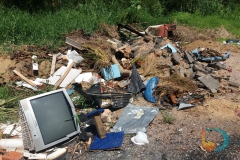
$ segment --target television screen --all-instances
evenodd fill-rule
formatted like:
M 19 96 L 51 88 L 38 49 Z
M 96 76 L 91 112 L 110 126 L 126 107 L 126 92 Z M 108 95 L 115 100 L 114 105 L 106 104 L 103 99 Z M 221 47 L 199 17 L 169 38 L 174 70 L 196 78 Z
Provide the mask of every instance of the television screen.
M 30 103 L 33 109 L 33 111 L 36 117 L 44 142 L 44 144 L 48 144 L 61 138 L 75 131 L 76 131 L 76 129 L 73 117 L 69 103 L 62 92 L 58 92 L 53 94 L 30 100 Z
M 36 151 L 39 151 L 50 147 L 66 140 L 70 138 L 70 137 L 79 133 L 79 127 L 76 121 L 76 115 L 75 108 L 72 102 L 65 89 L 60 89 L 24 99 L 20 101 L 20 105 L 22 112 L 19 116 L 22 116 L 21 120 L 22 128 L 30 132 L 23 130 L 23 134 L 24 141 L 25 139 L 25 144 L 33 144 Z M 31 140 L 31 142 L 26 142 L 27 141 Z

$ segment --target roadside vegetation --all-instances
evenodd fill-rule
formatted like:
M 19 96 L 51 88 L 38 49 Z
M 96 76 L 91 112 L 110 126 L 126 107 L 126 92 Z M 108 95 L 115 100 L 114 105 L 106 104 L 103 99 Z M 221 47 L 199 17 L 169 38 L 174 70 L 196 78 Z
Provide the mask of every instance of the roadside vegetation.
M 14 0 L 8 1 L 3 0 L 0 6 L 0 44 L 32 44 L 53 46 L 58 46 L 64 42 L 65 35 L 71 31 L 82 30 L 88 33 L 91 33 L 98 29 L 100 23 L 104 23 L 114 25 L 117 23 L 130 24 L 136 24 L 141 27 L 144 28 L 150 25 L 166 23 L 171 23 L 184 24 L 196 27 L 200 29 L 209 28 L 215 28 L 223 25 L 230 32 L 240 37 L 240 32 L 238 29 L 240 26 L 240 6 L 237 2 L 231 1 L 226 2 L 221 0 L 205 1 L 194 0 L 188 1 L 169 1 L 165 0 L 161 1 L 155 0 L 133 0 L 129 1 L 125 0 L 121 1 L 117 0 L 109 2 L 102 0 L 78 1 L 74 0 L 68 1 L 62 1 L 52 0 L 51 2 L 46 0 L 41 2 L 34 0 L 25 0 L 20 3 Z
M 188 25 L 199 29 L 216 28 L 222 25 L 231 33 L 240 38 L 240 5 L 237 0 L 224 1 L 222 0 L 184 0 L 180 1 L 170 0 L 116 0 L 111 1 L 101 0 L 41 0 L 24 0 L 20 1 L 14 0 L 0 0 L 0 49 L 14 45 L 32 45 L 47 46 L 51 48 L 56 48 L 64 44 L 66 34 L 75 31 L 82 30 L 90 34 L 99 29 L 102 22 L 111 25 L 116 25 L 117 23 L 128 24 L 132 24 L 144 30 L 147 26 L 166 23 L 174 23 L 178 25 Z M 5 101 L 0 107 L 0 123 L 10 120 L 17 120 L 17 108 L 17 103 L 16 92 L 11 92 L 4 85 L 0 87 L 0 100 Z M 166 123 L 171 123 L 173 119 L 167 115 Z M 14 113 L 13 116 L 8 116 L 10 113 Z M 11 103 L 15 107 L 9 107 Z M 11 49 L 7 52 L 12 53 Z

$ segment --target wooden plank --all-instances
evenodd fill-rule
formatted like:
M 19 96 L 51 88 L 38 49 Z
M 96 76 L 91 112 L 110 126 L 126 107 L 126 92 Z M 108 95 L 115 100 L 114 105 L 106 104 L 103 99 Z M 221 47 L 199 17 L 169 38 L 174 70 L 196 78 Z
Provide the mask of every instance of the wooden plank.
M 31 86 L 35 87 L 37 85 L 24 76 L 19 72 L 17 70 L 13 70 L 13 72 L 23 79 L 25 81 L 31 85 Z
M 52 63 L 51 68 L 50 75 L 51 77 L 54 72 L 55 72 L 56 62 L 57 55 L 55 53 L 52 58 Z
M 71 37 L 66 37 L 66 39 L 65 43 L 71 46 L 80 50 L 82 49 L 82 44 L 84 44 L 86 40 L 80 37 L 74 36 L 69 36 Z
M 62 82 L 65 78 L 71 69 L 74 64 L 75 63 L 71 63 L 67 68 L 66 70 L 59 80 L 54 86 L 53 88 L 54 90 L 58 88 L 58 87 Z
M 98 133 L 98 137 L 101 139 L 106 137 L 106 131 L 104 129 L 103 124 L 101 119 L 101 115 L 99 114 L 100 115 L 95 115 L 94 118 L 95 125 Z

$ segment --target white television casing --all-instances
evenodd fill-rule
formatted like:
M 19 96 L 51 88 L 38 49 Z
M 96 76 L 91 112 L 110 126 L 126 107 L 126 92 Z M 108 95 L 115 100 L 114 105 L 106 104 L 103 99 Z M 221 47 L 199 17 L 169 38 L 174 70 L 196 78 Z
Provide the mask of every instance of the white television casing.
M 68 140 L 79 133 L 80 129 L 79 125 L 76 120 L 76 116 L 75 107 L 67 92 L 64 88 L 56 90 L 55 90 L 27 98 L 19 101 L 19 115 L 20 113 L 23 140 L 24 148 L 25 149 L 29 150 L 31 152 L 39 152 L 39 151 L 47 149 L 56 145 L 60 143 Z M 41 127 L 38 122 L 37 117 L 34 112 L 33 106 L 30 104 L 31 100 L 36 100 L 36 99 L 48 96 L 54 95 L 55 93 L 56 93 L 62 92 L 65 97 L 66 103 L 69 103 L 68 110 L 72 113 L 68 113 L 72 115 L 69 119 L 73 119 L 68 122 L 69 124 L 70 122 L 73 129 L 73 123 L 75 127 L 74 131 L 70 131 L 70 133 L 62 137 L 47 144 L 44 143 L 44 139 L 43 135 L 41 131 Z M 59 116 L 55 116 L 54 120 L 59 121 L 61 121 L 61 123 L 65 123 L 64 125 L 66 126 L 67 121 L 65 116 L 64 118 Z M 41 123 L 45 122 L 50 123 L 48 121 L 53 119 L 53 117 L 49 116 L 49 119 L 45 116 Z M 66 111 L 66 109 L 64 108 L 58 108 L 54 114 L 57 114 L 57 112 L 62 113 Z M 55 108 L 59 106 L 54 106 L 54 103 L 55 102 L 51 103 Z M 67 131 L 59 127 L 64 132 L 69 132 Z M 54 134 L 50 136 L 52 136 L 56 133 L 51 133 Z M 52 100 L 55 101 L 57 100 Z

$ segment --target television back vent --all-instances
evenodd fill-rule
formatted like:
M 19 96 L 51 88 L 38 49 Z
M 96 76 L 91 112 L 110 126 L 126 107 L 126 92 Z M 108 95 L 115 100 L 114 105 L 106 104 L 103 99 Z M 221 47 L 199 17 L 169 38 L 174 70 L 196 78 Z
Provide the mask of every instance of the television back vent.
M 26 118 L 24 114 L 23 109 L 21 105 L 19 105 L 19 112 L 21 124 L 22 135 L 23 141 L 24 149 L 31 151 L 30 152 L 35 150 L 35 147 L 32 139 L 30 133 L 29 128 L 27 123 Z

